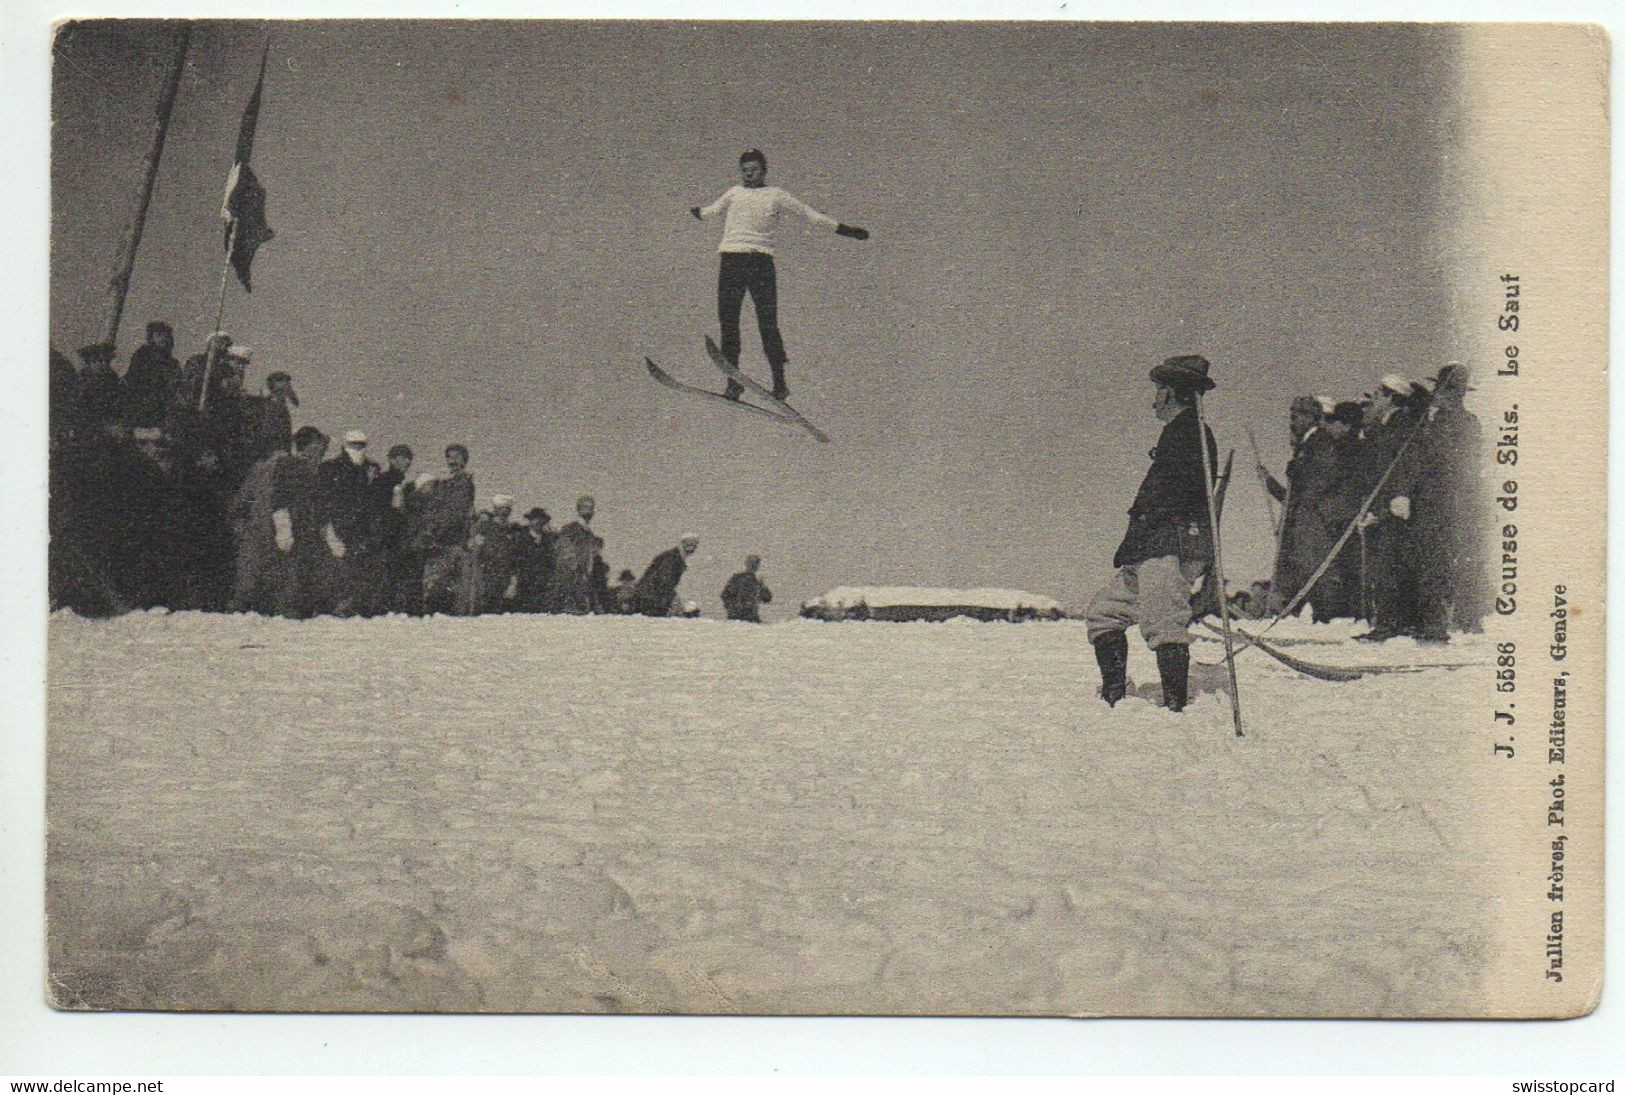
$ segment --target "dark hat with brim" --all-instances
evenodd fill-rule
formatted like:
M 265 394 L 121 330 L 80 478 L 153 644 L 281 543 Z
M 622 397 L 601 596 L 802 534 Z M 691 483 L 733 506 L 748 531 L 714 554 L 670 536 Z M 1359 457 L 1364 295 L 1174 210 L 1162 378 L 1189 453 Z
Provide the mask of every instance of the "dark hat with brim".
M 1150 371 L 1150 378 L 1156 383 L 1174 388 L 1204 392 L 1212 390 L 1216 385 L 1208 375 L 1210 364 L 1203 356 L 1191 354 L 1172 357 Z
M 550 521 L 550 516 L 544 508 L 538 507 L 534 507 L 525 514 L 525 520 L 532 522 L 545 523 Z

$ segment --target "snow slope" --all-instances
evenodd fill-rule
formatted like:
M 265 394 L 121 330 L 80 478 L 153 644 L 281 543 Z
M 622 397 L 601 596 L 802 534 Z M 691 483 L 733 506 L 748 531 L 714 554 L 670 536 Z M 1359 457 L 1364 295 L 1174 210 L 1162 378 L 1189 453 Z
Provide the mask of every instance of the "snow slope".
M 1082 625 L 732 623 L 613 616 L 288 621 L 156 612 L 97 623 L 59 613 L 49 623 L 48 905 L 51 991 L 60 1007 L 164 1009 L 1450 1015 L 1470 1008 L 1485 958 L 1488 906 L 1463 758 L 1482 744 L 1435 732 L 1472 684 L 1473 669 L 1379 676 L 1341 685 L 1303 679 L 1253 651 L 1240 661 L 1248 737 L 1233 737 L 1221 666 L 1193 667 L 1194 706 L 1178 717 L 1157 708 L 1154 660 L 1134 639 L 1129 700 L 1105 709 Z M 1304 643 L 1296 655 L 1359 662 L 1407 651 Z M 1444 655 L 1482 663 L 1481 645 L 1453 644 Z M 1289 621 L 1282 637 L 1316 640 L 1324 630 Z M 1198 662 L 1217 662 L 1217 644 L 1202 642 Z

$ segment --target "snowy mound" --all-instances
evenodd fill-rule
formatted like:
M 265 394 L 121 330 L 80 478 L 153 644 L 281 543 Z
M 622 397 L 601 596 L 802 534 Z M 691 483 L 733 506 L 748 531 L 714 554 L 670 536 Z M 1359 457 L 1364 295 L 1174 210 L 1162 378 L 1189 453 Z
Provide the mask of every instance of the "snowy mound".
M 821 619 L 940 620 L 958 616 L 969 616 L 981 619 L 1059 619 L 1063 614 L 1060 604 L 1052 598 L 1016 590 L 997 588 L 957 589 L 907 586 L 841 586 L 804 603 L 801 612 L 803 616 Z

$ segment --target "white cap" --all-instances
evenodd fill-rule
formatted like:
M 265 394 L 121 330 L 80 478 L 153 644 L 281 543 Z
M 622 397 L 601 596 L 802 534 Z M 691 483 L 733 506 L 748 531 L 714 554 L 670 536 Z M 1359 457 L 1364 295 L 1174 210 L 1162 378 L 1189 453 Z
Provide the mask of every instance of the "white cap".
M 1336 403 L 1331 397 L 1320 395 L 1313 397 L 1320 407 L 1324 415 L 1329 416 L 1335 413 Z
M 225 356 L 243 361 L 247 361 L 251 360 L 253 350 L 249 346 L 244 344 L 234 343 L 225 349 Z
M 360 445 L 365 446 L 368 441 L 367 435 L 362 430 L 349 430 L 344 434 L 343 443 L 346 445 Z
M 1412 383 L 1397 374 L 1387 374 L 1380 380 L 1380 386 L 1397 395 L 1406 396 L 1410 395 L 1414 389 Z
M 491 502 L 493 508 L 512 508 L 514 505 L 514 497 L 504 494 L 493 494 Z
M 697 544 L 699 540 L 699 536 L 692 533 L 686 533 L 680 538 L 680 542 L 693 542 Z

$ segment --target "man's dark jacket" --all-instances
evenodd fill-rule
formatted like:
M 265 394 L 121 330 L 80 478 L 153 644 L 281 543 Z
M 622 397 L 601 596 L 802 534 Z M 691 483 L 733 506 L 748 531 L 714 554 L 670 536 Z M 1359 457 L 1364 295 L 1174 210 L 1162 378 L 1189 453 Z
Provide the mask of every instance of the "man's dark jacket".
M 129 425 L 139 427 L 162 427 L 175 389 L 181 378 L 181 365 L 171 354 L 164 354 L 150 344 L 144 344 L 132 354 L 124 379 L 126 417 Z
M 729 620 L 742 620 L 760 623 L 759 604 L 771 602 L 772 596 L 770 591 L 753 572 L 746 570 L 734 574 L 726 584 L 721 595 Z
M 336 534 L 349 550 L 369 553 L 381 550 L 384 543 L 384 516 L 379 507 L 379 496 L 373 484 L 379 474 L 379 465 L 369 458 L 357 465 L 342 450 L 337 456 L 322 463 L 321 470 L 328 493 L 330 519 Z
M 686 569 L 686 560 L 680 547 L 673 547 L 661 553 L 654 558 L 636 585 L 633 597 L 634 612 L 652 616 L 668 616 L 679 582 Z
M 1201 453 L 1197 443 L 1198 421 L 1194 408 L 1186 408 L 1164 426 L 1155 448 L 1151 451 L 1152 463 L 1131 506 L 1129 528 L 1113 559 L 1114 567 L 1135 565 L 1161 556 L 1176 555 L 1183 561 L 1208 561 L 1212 556 Z M 1217 445 L 1210 429 L 1206 433 L 1210 467 L 1217 469 Z

